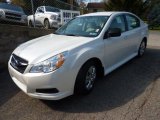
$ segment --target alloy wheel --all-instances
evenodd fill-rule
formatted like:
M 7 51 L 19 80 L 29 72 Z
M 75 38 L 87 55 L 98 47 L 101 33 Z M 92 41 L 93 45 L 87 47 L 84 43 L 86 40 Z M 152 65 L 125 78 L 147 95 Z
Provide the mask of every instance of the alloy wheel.
M 87 90 L 88 88 L 88 90 L 92 89 L 92 88 L 94 84 L 94 82 L 96 78 L 96 67 L 95 66 L 91 66 L 88 70 L 86 75 L 85 86 Z

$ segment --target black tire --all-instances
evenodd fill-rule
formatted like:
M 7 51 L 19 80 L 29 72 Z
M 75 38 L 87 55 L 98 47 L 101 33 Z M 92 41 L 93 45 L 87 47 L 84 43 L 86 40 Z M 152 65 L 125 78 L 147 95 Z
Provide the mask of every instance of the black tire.
M 32 21 L 29 21 L 29 27 L 33 27 Z
M 140 45 L 139 48 L 138 53 L 138 57 L 142 57 L 144 55 L 146 48 L 147 44 L 145 40 L 143 40 Z
M 50 28 L 50 24 L 48 19 L 45 19 L 44 22 L 44 27 L 45 29 L 49 29 Z
M 89 61 L 83 65 L 78 74 L 76 80 L 74 89 L 74 93 L 77 94 L 84 94 L 82 95 L 88 94 L 93 90 L 95 81 L 96 81 L 97 77 L 97 67 L 94 62 L 95 61 Z M 89 73 L 93 70 L 94 71 L 93 74 Z M 93 78 L 92 80 L 90 79 Z

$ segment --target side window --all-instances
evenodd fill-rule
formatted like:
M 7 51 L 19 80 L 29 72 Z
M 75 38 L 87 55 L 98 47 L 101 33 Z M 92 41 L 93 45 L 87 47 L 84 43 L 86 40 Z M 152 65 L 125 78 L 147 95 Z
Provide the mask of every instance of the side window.
M 125 21 L 123 16 L 121 15 L 116 17 L 115 17 L 112 22 L 109 28 L 109 29 L 114 28 L 120 28 L 121 30 L 121 32 L 125 32 L 126 30 Z
M 128 30 L 130 30 L 140 27 L 140 23 L 139 19 L 134 16 L 130 15 L 126 15 L 126 18 L 128 26 Z
M 42 12 L 44 13 L 44 7 L 41 7 Z
M 40 13 L 38 12 L 40 12 L 40 7 L 36 9 L 38 10 L 36 12 Z
M 40 13 L 44 12 L 44 8 L 43 7 L 39 7 L 38 9 L 37 7 L 37 12 Z

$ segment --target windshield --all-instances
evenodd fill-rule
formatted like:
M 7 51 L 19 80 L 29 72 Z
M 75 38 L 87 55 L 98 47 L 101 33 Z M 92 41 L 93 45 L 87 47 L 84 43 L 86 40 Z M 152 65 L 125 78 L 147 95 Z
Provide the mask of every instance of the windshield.
M 59 29 L 54 33 L 56 34 L 65 35 L 74 36 L 78 36 L 91 37 L 95 37 L 99 35 L 103 28 L 109 17 L 110 16 L 84 16 L 82 17 L 78 17 L 73 19 Z
M 9 4 L 5 3 L 0 3 L 0 8 L 5 9 L 16 11 L 25 13 L 24 12 L 23 9 L 21 7 Z
M 47 12 L 59 12 L 61 11 L 57 8 L 52 7 L 48 6 L 45 7 L 45 8 Z

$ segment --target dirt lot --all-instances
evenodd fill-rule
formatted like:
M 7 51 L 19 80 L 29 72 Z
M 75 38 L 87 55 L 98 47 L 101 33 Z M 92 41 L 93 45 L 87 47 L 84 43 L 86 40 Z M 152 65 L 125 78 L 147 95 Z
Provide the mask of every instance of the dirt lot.
M 101 79 L 97 81 L 96 86 L 94 90 L 90 95 L 86 96 L 72 96 L 67 98 L 60 101 L 47 101 L 35 99 L 29 97 L 20 90 L 12 81 L 8 74 L 7 70 L 0 73 L 0 120 L 104 120 L 160 120 L 160 32 L 153 31 L 150 32 L 150 36 L 148 48 L 145 55 L 141 58 L 136 58 L 121 67 L 110 74 Z

